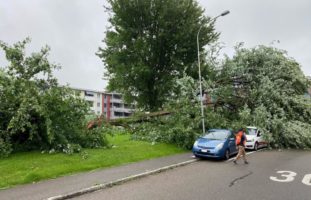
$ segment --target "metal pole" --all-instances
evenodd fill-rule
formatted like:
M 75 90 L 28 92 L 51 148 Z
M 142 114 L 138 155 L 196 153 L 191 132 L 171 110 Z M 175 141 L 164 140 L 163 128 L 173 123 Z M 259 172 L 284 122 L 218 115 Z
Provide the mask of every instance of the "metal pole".
M 199 42 L 199 34 L 202 27 L 202 25 L 201 25 L 197 34 L 197 44 L 198 60 L 199 75 L 199 79 L 200 95 L 201 111 L 202 123 L 202 127 L 203 135 L 205 134 L 205 130 L 204 113 L 203 104 L 202 87 L 201 70 L 200 63 L 200 59 Z
M 205 130 L 204 113 L 203 103 L 202 86 L 201 69 L 200 64 L 200 59 L 199 42 L 199 35 L 200 31 L 203 26 L 204 25 L 201 25 L 198 31 L 197 36 L 197 46 L 198 60 L 199 76 L 200 98 L 201 113 L 202 121 L 202 127 L 203 135 L 205 134 Z M 224 16 L 230 13 L 229 11 L 224 11 L 224 12 L 217 16 L 211 19 L 210 21 L 214 22 L 218 17 L 223 16 Z

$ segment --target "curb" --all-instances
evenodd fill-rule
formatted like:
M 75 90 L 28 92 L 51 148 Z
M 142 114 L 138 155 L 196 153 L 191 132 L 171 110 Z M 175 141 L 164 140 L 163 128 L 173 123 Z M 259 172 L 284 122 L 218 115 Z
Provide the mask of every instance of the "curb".
M 89 193 L 102 189 L 108 188 L 133 180 L 137 179 L 154 174 L 162 172 L 175 168 L 193 163 L 197 161 L 197 159 L 194 159 L 190 160 L 175 164 L 167 166 L 153 170 L 138 174 L 129 176 L 124 178 L 118 179 L 117 180 L 106 183 L 96 185 L 76 191 L 67 194 L 50 197 L 45 200 L 62 200 L 71 198 L 83 195 L 84 194 Z

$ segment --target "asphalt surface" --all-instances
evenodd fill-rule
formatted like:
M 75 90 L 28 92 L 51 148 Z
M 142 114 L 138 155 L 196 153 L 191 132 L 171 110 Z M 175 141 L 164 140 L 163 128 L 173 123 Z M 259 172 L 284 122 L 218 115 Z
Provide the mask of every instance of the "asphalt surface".
M 181 167 L 158 174 L 152 175 L 116 186 L 74 198 L 78 200 L 92 200 L 103 199 L 124 200 L 128 199 L 143 200 L 161 200 L 167 199 L 174 200 L 193 199 L 198 200 L 202 199 L 221 200 L 242 200 L 246 199 L 259 200 L 311 200 L 311 151 L 262 151 L 251 154 L 247 157 L 251 164 L 246 165 L 241 161 L 236 165 L 231 162 L 226 162 L 207 160 L 203 160 Z M 281 173 L 277 172 L 284 171 Z

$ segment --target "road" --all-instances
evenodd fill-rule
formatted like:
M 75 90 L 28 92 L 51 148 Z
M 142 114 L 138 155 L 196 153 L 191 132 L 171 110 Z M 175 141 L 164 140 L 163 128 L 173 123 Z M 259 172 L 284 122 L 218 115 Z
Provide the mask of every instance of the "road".
M 200 200 L 224 200 L 228 199 L 233 200 L 242 200 L 246 199 L 259 200 L 311 200 L 311 151 L 263 151 L 253 153 L 248 157 L 250 164 L 246 165 L 241 162 L 235 166 L 232 162 L 205 160 L 201 160 L 192 164 L 140 179 L 102 190 L 74 198 L 80 200 L 96 200 L 100 199 L 123 200 L 129 199 L 130 200 L 160 200 L 164 199 L 175 200 L 187 200 L 191 199 Z

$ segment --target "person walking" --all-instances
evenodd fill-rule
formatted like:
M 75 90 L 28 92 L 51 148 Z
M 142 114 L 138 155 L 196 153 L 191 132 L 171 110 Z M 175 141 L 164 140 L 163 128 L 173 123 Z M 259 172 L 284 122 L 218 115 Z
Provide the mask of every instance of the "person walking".
M 238 153 L 235 159 L 233 160 L 234 164 L 237 164 L 237 161 L 242 157 L 244 161 L 245 164 L 249 164 L 246 158 L 245 147 L 246 139 L 245 132 L 245 128 L 242 128 L 241 130 L 240 128 L 236 134 L 236 144 L 238 148 Z

